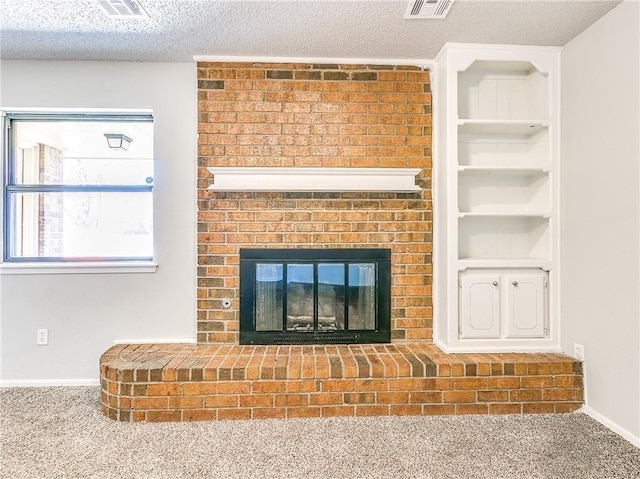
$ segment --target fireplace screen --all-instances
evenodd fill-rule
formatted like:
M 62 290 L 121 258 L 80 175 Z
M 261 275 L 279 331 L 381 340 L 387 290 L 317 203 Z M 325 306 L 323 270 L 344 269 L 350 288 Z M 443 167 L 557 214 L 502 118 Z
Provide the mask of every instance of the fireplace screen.
M 240 254 L 240 344 L 296 344 L 390 342 L 390 249 L 241 249 Z

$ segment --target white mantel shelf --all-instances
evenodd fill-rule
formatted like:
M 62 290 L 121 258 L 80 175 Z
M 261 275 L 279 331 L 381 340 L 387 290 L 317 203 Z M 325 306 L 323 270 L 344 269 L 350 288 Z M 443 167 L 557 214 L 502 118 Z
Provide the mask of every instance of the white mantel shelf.
M 346 192 L 350 191 L 371 192 L 418 192 L 422 190 L 415 182 L 415 176 L 422 170 L 415 168 L 325 168 L 305 167 L 293 168 L 271 167 L 212 167 L 207 170 L 214 175 L 214 183 L 209 186 L 208 190 L 221 191 L 254 191 L 275 192 L 279 191 L 294 192 Z

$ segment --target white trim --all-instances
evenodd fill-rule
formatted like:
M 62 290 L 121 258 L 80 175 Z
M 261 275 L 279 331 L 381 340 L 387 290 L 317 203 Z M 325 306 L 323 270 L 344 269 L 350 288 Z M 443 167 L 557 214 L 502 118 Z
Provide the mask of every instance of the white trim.
M 308 167 L 292 168 L 270 167 L 212 167 L 207 170 L 213 174 L 215 183 L 211 184 L 207 189 L 218 191 L 254 191 L 323 192 L 368 191 L 420 192 L 421 188 L 415 184 L 415 176 L 423 170 L 416 168 L 316 168 Z
M 178 344 L 182 343 L 191 344 L 195 344 L 198 342 L 194 339 L 136 339 L 132 340 L 126 339 L 121 339 L 119 340 L 114 340 L 114 345 L 140 344 Z
M 600 423 L 626 440 L 636 447 L 640 448 L 640 436 L 636 436 L 599 413 L 586 405 L 575 412 L 579 413 L 583 413 Z
M 484 343 L 480 346 L 475 346 L 474 342 L 483 340 L 473 339 L 459 341 L 456 345 L 446 345 L 439 339 L 432 341 L 447 354 L 497 354 L 508 353 L 519 354 L 528 353 L 535 354 L 539 353 L 560 354 L 566 355 L 561 347 L 552 345 L 540 344 L 535 343 L 535 339 L 527 339 L 524 345 L 517 344 L 515 341 L 507 345 L 501 345 L 500 340 L 496 340 L 489 344 Z
M 478 340 L 471 339 L 460 341 L 455 345 L 447 344 L 439 337 L 434 336 L 432 342 L 446 354 L 475 354 L 512 353 L 516 354 L 529 353 L 540 353 L 563 354 L 573 359 L 573 355 L 568 355 L 561 347 L 554 344 L 549 344 L 549 341 L 541 345 L 535 342 L 536 340 L 525 339 L 521 342 L 525 345 L 512 344 L 501 346 L 500 340 L 493 341 L 493 345 L 474 346 L 473 343 Z
M 117 273 L 154 273 L 159 265 L 155 262 L 139 261 L 124 262 L 60 262 L 0 263 L 0 275 L 71 274 L 94 274 Z
M 413 65 L 431 70 L 435 61 L 427 59 L 409 59 L 405 58 L 401 59 L 347 58 L 303 57 L 238 56 L 194 55 L 193 58 L 195 62 L 202 62 L 223 63 L 228 62 L 232 63 L 236 62 L 243 63 L 278 63 L 289 64 L 294 63 L 311 64 L 339 64 L 362 65 L 388 65 L 392 66 Z
M 17 114 L 24 113 L 40 113 L 45 114 L 54 113 L 65 114 L 63 113 L 94 114 L 105 113 L 112 114 L 135 115 L 144 114 L 153 115 L 153 109 L 128 109 L 106 108 L 99 108 L 55 107 L 46 107 L 42 108 L 38 107 L 16 107 L 4 106 L 0 108 L 0 114 L 4 115 L 7 113 Z
M 0 380 L 0 387 L 44 387 L 67 386 L 100 386 L 100 379 L 48 379 L 46 380 Z
M 483 52 L 487 50 L 500 51 L 510 51 L 518 53 L 523 52 L 537 52 L 541 51 L 554 52 L 561 52 L 564 47 L 550 46 L 528 45 L 506 44 L 474 43 L 446 42 L 436 56 L 433 62 L 437 62 L 447 49 L 462 49 L 473 50 Z

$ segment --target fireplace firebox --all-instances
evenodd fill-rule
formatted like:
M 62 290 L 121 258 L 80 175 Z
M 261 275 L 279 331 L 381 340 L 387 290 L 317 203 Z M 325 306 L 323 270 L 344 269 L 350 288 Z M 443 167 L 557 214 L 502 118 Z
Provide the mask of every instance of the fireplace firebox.
M 381 343 L 390 342 L 390 260 L 391 254 L 389 249 L 271 249 L 240 249 L 240 344 L 326 344 Z

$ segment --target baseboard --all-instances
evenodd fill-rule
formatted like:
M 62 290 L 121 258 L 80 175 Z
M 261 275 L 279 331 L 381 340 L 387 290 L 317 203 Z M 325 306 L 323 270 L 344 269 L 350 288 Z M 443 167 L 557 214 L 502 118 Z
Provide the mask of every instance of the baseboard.
M 128 339 L 124 340 L 114 340 L 114 345 L 131 344 L 152 344 L 156 343 L 161 344 L 175 344 L 179 343 L 194 344 L 197 342 L 195 339 L 135 339 L 131 340 Z
M 584 406 L 576 412 L 583 413 L 587 415 L 622 437 L 638 448 L 640 448 L 640 437 L 634 435 L 630 432 L 613 422 L 594 410 L 587 406 Z
M 0 387 L 44 387 L 67 386 L 100 386 L 100 382 L 99 379 L 49 379 L 45 380 L 0 380 Z

